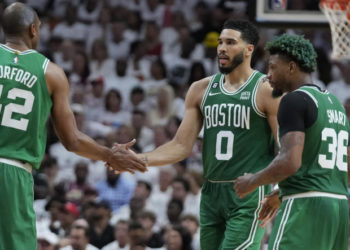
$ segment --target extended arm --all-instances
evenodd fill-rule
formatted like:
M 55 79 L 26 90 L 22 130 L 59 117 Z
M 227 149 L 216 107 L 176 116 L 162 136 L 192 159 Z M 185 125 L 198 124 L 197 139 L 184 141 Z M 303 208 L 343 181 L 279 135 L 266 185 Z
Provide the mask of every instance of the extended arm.
M 278 119 L 280 127 L 280 142 L 281 146 L 279 154 L 275 158 L 269 165 L 268 167 L 255 174 L 248 174 L 237 179 L 235 183 L 235 188 L 239 196 L 243 197 L 260 185 L 275 183 L 283 180 L 297 172 L 301 165 L 302 159 L 302 154 L 304 145 L 305 135 L 304 131 L 313 124 L 317 117 L 315 115 L 317 108 L 315 104 L 306 94 L 293 92 L 282 98 L 278 113 Z
M 203 120 L 202 115 L 200 111 L 200 103 L 208 81 L 207 78 L 202 80 L 191 85 L 186 97 L 185 104 L 185 115 L 174 138 L 169 142 L 157 148 L 153 151 L 145 153 L 139 155 L 140 158 L 145 160 L 150 166 L 159 166 L 174 163 L 182 160 L 188 156 L 192 151 L 193 146 L 202 127 Z
M 296 173 L 301 166 L 302 153 L 304 145 L 305 134 L 302 132 L 289 132 L 281 138 L 280 142 L 281 144 L 281 149 L 279 153 L 275 158 L 269 165 L 268 167 L 260 171 L 255 174 L 247 174 L 236 179 L 235 184 L 235 189 L 239 197 L 243 197 L 254 190 L 259 186 L 279 182 Z
M 116 170 L 123 171 L 130 171 L 134 170 L 145 171 L 146 169 L 144 165 L 141 161 L 125 150 L 121 150 L 113 153 L 111 149 L 101 146 L 88 136 L 79 131 L 77 128 L 74 116 L 70 106 L 68 97 L 69 95 L 69 86 L 68 81 L 62 69 L 53 63 L 49 63 L 46 74 L 46 78 L 48 89 L 52 99 L 53 105 L 51 115 L 56 132 L 56 133 L 60 140 L 67 150 L 71 151 L 77 154 L 91 159 L 105 161 Z

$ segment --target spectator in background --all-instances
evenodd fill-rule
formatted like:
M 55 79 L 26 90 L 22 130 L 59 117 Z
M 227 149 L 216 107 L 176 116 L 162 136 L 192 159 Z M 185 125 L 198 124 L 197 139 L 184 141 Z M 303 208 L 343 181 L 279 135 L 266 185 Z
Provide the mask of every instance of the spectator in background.
M 164 86 L 158 88 L 157 95 L 157 103 L 155 109 L 151 110 L 148 114 L 148 120 L 149 122 L 152 126 L 157 125 L 166 125 L 168 121 L 175 113 L 174 106 L 173 107 L 174 101 L 174 92 L 172 88 L 168 85 L 164 85 Z
M 126 27 L 125 26 L 125 22 L 124 22 L 120 20 L 116 20 L 112 22 L 111 27 L 111 38 L 112 39 L 107 42 L 108 52 L 109 50 L 109 56 L 115 60 L 128 57 L 129 53 L 129 49 L 130 45 L 128 40 L 125 38 L 124 33 Z
M 117 213 L 119 209 L 122 205 L 129 204 L 131 198 L 134 190 L 135 184 L 131 181 L 124 177 L 123 174 L 115 174 L 114 171 L 108 170 L 106 172 L 106 180 L 101 182 L 96 185 L 96 189 L 98 190 L 99 198 L 108 202 L 110 206 L 113 213 Z
M 160 0 L 146 0 L 141 2 L 141 7 L 142 13 L 141 11 L 142 18 L 145 22 L 149 22 L 151 21 L 156 22 L 158 26 L 162 26 L 163 22 L 164 13 L 165 9 L 163 5 L 158 1 Z
M 150 184 L 146 181 L 138 180 L 132 197 L 129 204 L 125 204 L 124 206 L 120 207 L 119 212 L 115 213 L 111 220 L 112 225 L 113 224 L 118 221 L 122 219 L 128 220 L 129 219 L 135 220 L 137 219 L 140 212 L 145 209 L 147 204 L 149 204 L 148 200 L 150 196 L 152 189 Z
M 80 213 L 78 208 L 74 203 L 70 202 L 66 202 L 63 206 L 60 207 L 60 211 L 58 219 L 60 223 L 60 227 L 58 231 L 60 237 L 68 236 L 70 234 L 71 228 L 75 220 L 79 218 Z
M 178 225 L 180 222 L 180 217 L 183 211 L 183 201 L 174 198 L 170 200 L 167 207 L 167 216 L 168 222 L 172 225 Z
M 128 235 L 130 247 L 130 250 L 137 248 L 139 246 L 145 246 L 145 245 L 147 241 L 146 232 L 144 228 L 143 228 L 141 224 L 135 221 L 131 221 L 128 228 Z
M 126 73 L 128 61 L 124 58 L 119 58 L 121 59 L 116 60 L 116 64 L 115 73 L 110 76 L 105 78 L 105 92 L 107 92 L 112 89 L 116 89 L 121 93 L 123 101 L 122 105 L 122 109 L 126 110 L 130 110 L 129 105 L 130 107 L 130 100 L 129 102 L 130 93 L 132 89 L 139 85 L 139 81 L 136 77 L 127 75 Z
M 48 230 L 42 229 L 43 230 L 38 230 L 37 235 L 37 250 L 55 250 L 57 249 L 57 245 L 59 241 L 57 236 L 53 233 Z
M 65 72 L 68 75 L 72 72 L 73 68 L 73 60 L 75 53 L 75 49 L 76 49 L 74 44 L 71 40 L 67 39 L 65 39 L 60 45 L 60 46 L 59 50 L 55 53 L 53 54 L 53 58 L 54 62 L 60 66 Z
M 144 89 L 141 87 L 137 86 L 132 89 L 129 98 L 130 100 L 128 110 L 131 112 L 135 110 L 140 110 L 144 112 L 145 112 L 149 111 L 152 107 L 152 105 L 150 101 L 146 96 Z
M 208 33 L 207 33 L 205 37 L 203 45 L 204 53 L 203 63 L 205 68 L 205 71 L 210 75 L 215 73 L 217 68 L 218 68 L 217 55 L 217 47 L 218 43 L 219 33 L 212 31 Z
M 57 179 L 56 181 L 58 170 L 57 162 L 56 158 L 53 157 L 49 155 L 46 155 L 43 160 L 40 168 L 42 172 L 45 176 L 48 184 L 48 192 L 49 196 L 52 196 L 54 193 L 54 187 L 56 183 L 57 185 Z
M 135 109 L 137 110 L 133 110 L 131 122 L 133 129 L 135 133 L 136 142 L 136 146 L 142 151 L 148 145 L 152 144 L 153 139 L 154 135 L 152 129 L 146 126 L 146 115 L 144 111 Z
M 190 190 L 185 199 L 184 206 L 184 213 L 193 214 L 199 217 L 200 200 L 201 196 L 201 189 L 204 181 L 203 174 L 197 171 L 191 170 L 185 174 L 185 178 L 189 181 Z
M 342 104 L 344 104 L 346 99 L 350 97 L 350 62 L 344 62 L 339 64 L 340 69 L 342 74 L 342 79 L 340 80 L 331 82 L 327 87 L 328 91 L 335 95 L 339 100 Z
M 175 175 L 175 170 L 171 165 L 160 168 L 158 173 L 158 177 L 157 181 L 153 182 L 152 193 L 149 200 L 147 209 L 152 211 L 157 214 L 157 227 L 164 227 L 167 220 L 166 210 L 172 193 L 172 188 L 171 184 L 173 179 Z
M 106 168 L 104 163 L 100 161 L 98 161 L 90 160 L 88 166 L 89 168 L 88 183 L 93 186 L 97 185 L 95 184 L 104 180 L 106 175 Z M 101 145 L 103 145 L 107 147 L 111 145 L 109 143 L 108 145 L 107 137 L 105 136 L 97 136 L 93 138 Z
M 90 224 L 89 235 L 90 240 L 89 243 L 100 249 L 114 240 L 114 229 L 109 223 L 110 218 L 111 216 L 111 212 L 109 204 L 107 201 L 97 200 L 93 203 L 93 207 L 91 217 L 92 220 Z
M 90 81 L 91 90 L 86 95 L 84 104 L 86 112 L 85 113 L 86 118 L 89 120 L 97 121 L 99 117 L 104 110 L 104 100 L 105 98 L 104 93 L 105 87 L 104 78 L 102 77 L 98 77 L 96 78 L 91 78 Z
M 69 236 L 70 240 L 70 245 L 59 249 L 62 250 L 82 250 L 80 249 L 89 250 L 97 250 L 99 249 L 95 247 L 90 244 L 89 243 L 89 229 L 88 227 L 78 226 L 74 226 L 71 231 Z
M 100 39 L 97 39 L 93 42 L 91 50 L 90 67 L 91 76 L 94 77 L 98 77 L 102 76 L 106 77 L 114 72 L 115 65 L 115 61 L 109 57 L 108 51 L 104 40 Z
M 137 220 L 142 226 L 145 229 L 146 233 L 146 246 L 152 248 L 158 248 L 162 247 L 164 243 L 163 238 L 161 234 L 155 231 L 154 227 L 157 219 L 156 214 L 150 211 L 144 210 L 139 213 Z
M 145 148 L 145 151 L 153 150 L 155 148 L 169 141 L 170 139 L 166 129 L 165 126 L 160 125 L 157 125 L 153 126 L 153 132 L 154 134 L 153 143 Z M 152 171 L 152 168 L 150 168 L 149 171 Z
M 176 225 L 169 227 L 166 232 L 165 239 L 165 246 L 167 250 L 192 250 L 191 243 L 192 239 L 191 235 L 184 227 Z
M 62 22 L 58 23 L 55 27 L 52 32 L 52 37 L 57 37 L 63 39 L 69 39 L 75 41 L 83 41 L 86 39 L 88 30 L 87 29 L 86 25 L 82 23 L 77 20 L 77 9 L 74 5 L 70 4 L 67 4 L 66 9 L 65 8 L 66 13 L 64 18 Z
M 105 108 L 104 113 L 100 113 L 99 121 L 108 126 L 110 126 L 116 128 L 123 124 L 130 124 L 131 116 L 129 112 L 122 110 L 122 97 L 119 91 L 115 89 L 112 89 L 106 94 L 105 99 Z
M 42 230 L 45 229 L 49 229 L 49 230 L 57 235 L 63 236 L 64 232 L 60 229 L 60 224 L 59 219 L 61 214 L 61 210 L 65 203 L 66 202 L 64 198 L 56 196 L 52 196 L 54 197 L 50 198 L 45 206 L 45 210 L 47 211 L 48 215 L 47 217 L 43 217 L 41 218 L 37 217 L 37 228 Z
M 159 26 L 156 22 L 152 21 L 148 21 L 145 25 L 145 34 L 144 39 L 146 50 L 146 55 L 156 57 L 160 57 L 162 52 L 162 44 L 160 40 L 160 30 Z M 147 0 L 150 1 L 155 1 L 153 0 Z
M 158 58 L 151 63 L 150 73 L 151 73 L 150 79 L 144 81 L 142 85 L 142 86 L 146 91 L 148 96 L 152 97 L 157 95 L 158 90 L 159 88 L 168 85 L 167 78 L 166 79 L 167 73 L 166 68 L 164 62 L 159 58 Z
M 111 9 L 105 6 L 101 9 L 99 16 L 98 21 L 93 23 L 89 25 L 89 34 L 86 41 L 85 51 L 90 52 L 93 43 L 96 39 L 100 39 L 105 40 L 110 36 L 110 27 L 112 18 Z
M 173 179 L 172 186 L 173 189 L 172 196 L 173 199 L 179 200 L 184 204 L 187 197 L 190 191 L 190 184 L 187 179 L 186 179 L 182 177 L 177 177 Z
M 200 250 L 199 225 L 199 221 L 197 216 L 189 214 L 184 214 L 181 218 L 181 226 L 187 229 L 190 233 L 192 237 L 192 249 L 195 250 Z
M 146 58 L 146 43 L 142 40 L 137 40 L 132 43 L 131 44 L 130 49 L 131 55 L 129 58 L 127 71 L 127 75 L 135 77 L 141 81 L 141 82 L 150 77 L 150 67 L 151 63 L 149 59 Z
M 83 2 L 84 4 L 79 5 L 77 12 L 78 19 L 82 22 L 89 25 L 97 21 L 101 11 L 102 7 L 102 2 L 97 0 L 86 0 Z
M 128 232 L 129 222 L 126 220 L 120 220 L 115 224 L 114 235 L 115 240 L 104 247 L 103 246 L 102 250 L 128 250 L 130 249 L 129 244 Z
M 129 9 L 129 11 L 126 22 L 127 22 L 127 27 L 124 33 L 125 34 L 125 38 L 130 42 L 133 42 L 139 39 L 140 39 L 141 28 L 143 23 L 142 22 L 141 16 L 139 11 L 133 11 Z
M 84 52 L 80 51 L 75 51 L 74 55 L 73 56 L 73 65 L 71 73 L 69 76 L 69 80 L 70 84 L 71 92 L 74 92 L 76 88 L 81 88 L 85 89 L 88 83 L 88 77 L 90 74 L 89 64 L 89 60 L 87 56 Z
M 75 164 L 74 172 L 75 176 L 75 181 L 68 183 L 66 189 L 67 190 L 66 195 L 66 199 L 69 201 L 73 202 L 78 205 L 81 205 L 85 191 L 86 190 L 91 188 L 89 184 L 87 182 L 87 177 L 89 173 L 87 161 L 80 161 Z
M 187 81 L 187 85 L 189 86 L 194 82 L 198 81 L 199 80 L 206 77 L 207 74 L 204 66 L 202 62 L 195 61 L 197 62 L 193 62 L 191 66 L 189 76 Z
M 175 135 L 181 123 L 181 119 L 175 116 L 172 116 L 169 120 L 166 126 L 166 130 L 168 135 L 169 135 L 170 138 L 173 138 Z

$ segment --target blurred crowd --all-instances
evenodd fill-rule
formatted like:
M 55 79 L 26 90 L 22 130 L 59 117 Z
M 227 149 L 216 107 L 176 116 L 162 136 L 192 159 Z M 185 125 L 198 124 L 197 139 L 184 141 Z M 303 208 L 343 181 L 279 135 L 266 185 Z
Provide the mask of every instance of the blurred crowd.
M 216 47 L 223 22 L 229 18 L 248 19 L 249 1 L 230 0 L 31 0 L 25 1 L 38 11 L 41 21 L 41 37 L 39 51 L 65 70 L 70 84 L 70 99 L 78 128 L 102 144 L 111 147 L 114 142 L 125 143 L 136 137 L 137 143 L 132 149 L 137 152 L 149 151 L 169 141 L 175 134 L 184 114 L 184 98 L 189 87 L 193 82 L 217 72 Z M 149 168 L 148 173 L 124 174 L 117 175 L 107 169 L 102 162 L 87 160 L 67 151 L 58 140 L 49 121 L 47 151 L 40 169 L 34 173 L 35 207 L 37 218 L 38 249 L 102 249 L 106 250 L 121 249 L 199 249 L 199 211 L 200 193 L 203 180 L 201 155 L 202 139 L 201 133 L 190 157 L 175 165 Z M 318 54 L 318 70 L 313 75 L 315 84 L 327 89 L 338 97 L 344 105 L 350 118 L 350 61 L 336 62 L 329 59 L 332 48 L 329 29 L 306 28 L 302 29 L 260 28 L 261 39 L 252 62 L 254 68 L 267 73 L 267 55 L 264 51 L 264 46 L 268 40 L 284 32 L 302 34 L 313 42 Z M 0 15 L 5 6 L 14 1 L 0 2 Z M 0 42 L 4 41 L 3 33 L 0 29 Z

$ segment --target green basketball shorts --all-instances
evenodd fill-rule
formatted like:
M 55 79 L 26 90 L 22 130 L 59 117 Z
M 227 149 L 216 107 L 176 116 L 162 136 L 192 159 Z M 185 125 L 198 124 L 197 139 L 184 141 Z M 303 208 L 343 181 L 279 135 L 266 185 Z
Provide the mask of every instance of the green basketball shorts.
M 236 249 L 254 249 L 259 250 L 264 231 L 259 225 L 258 216 L 261 206 L 260 202 L 268 191 L 269 187 L 260 187 L 253 192 L 242 199 L 237 196 L 234 190 L 232 182 L 214 183 L 207 181 L 203 184 L 200 209 L 200 240 L 201 250 Z
M 36 241 L 35 213 L 33 207 L 33 200 L 34 196 L 33 187 L 33 179 L 31 174 L 27 170 L 0 162 L 0 195 L 1 199 L 0 212 L 0 250 L 37 250 Z
M 269 241 L 269 250 L 294 250 L 298 249 L 317 250 L 348 250 L 348 232 L 349 210 L 347 196 L 320 192 L 309 192 L 300 194 L 291 195 L 284 198 L 275 220 L 273 228 Z

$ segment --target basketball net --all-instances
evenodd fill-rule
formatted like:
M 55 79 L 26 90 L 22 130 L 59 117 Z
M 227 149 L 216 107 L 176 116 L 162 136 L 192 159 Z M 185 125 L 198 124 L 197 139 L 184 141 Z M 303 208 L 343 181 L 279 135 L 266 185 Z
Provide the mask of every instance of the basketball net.
M 332 45 L 333 49 L 331 57 L 335 60 L 339 60 L 350 59 L 350 0 L 322 0 L 320 3 L 320 9 L 322 10 L 329 22 L 332 36 Z

